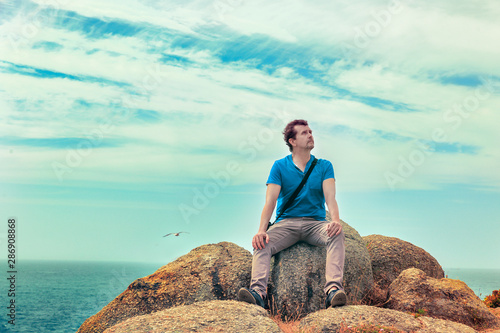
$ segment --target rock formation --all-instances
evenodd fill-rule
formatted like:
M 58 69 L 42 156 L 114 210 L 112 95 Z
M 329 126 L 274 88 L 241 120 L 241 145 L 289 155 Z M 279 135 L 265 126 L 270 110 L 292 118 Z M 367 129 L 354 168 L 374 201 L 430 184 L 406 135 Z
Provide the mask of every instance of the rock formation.
M 399 276 L 402 271 L 412 267 L 417 268 L 425 272 L 429 277 L 440 278 L 444 278 L 444 271 L 436 259 L 424 250 L 410 243 L 397 238 L 378 235 L 363 236 L 371 259 L 373 274 L 375 285 L 370 296 L 370 304 L 382 304 L 386 301 L 389 285 Z
M 344 271 L 344 287 L 348 296 L 348 299 L 350 303 L 360 302 L 366 298 L 368 292 L 372 289 L 374 281 L 370 257 L 366 247 L 366 243 L 355 229 L 342 221 L 343 225 L 343 230 L 346 237 L 346 257 Z
M 278 333 L 282 332 L 274 321 L 270 319 L 266 311 L 258 306 L 236 301 L 206 301 L 195 303 L 190 305 L 180 306 L 145 315 L 130 318 L 106 330 L 105 333 L 119 333 L 132 332 L 136 333 L 201 332 L 218 332 L 239 333 L 243 332 L 262 333 Z
M 353 327 L 361 325 L 377 324 L 386 327 L 392 327 L 404 332 L 427 333 L 473 333 L 477 331 L 465 325 L 449 321 L 427 317 L 423 317 L 416 318 L 410 314 L 388 309 L 362 305 L 347 306 L 336 308 L 331 308 L 310 314 L 300 321 L 300 328 L 305 332 L 338 332 L 343 328 Z
M 268 291 L 272 310 L 281 315 L 283 319 L 290 318 L 300 318 L 307 314 L 324 308 L 325 295 L 323 290 L 325 281 L 326 248 L 313 246 L 301 242 L 275 255 L 274 262 L 272 266 Z M 357 232 L 345 222 L 341 221 L 346 239 L 346 260 L 344 270 L 344 286 L 350 302 L 360 302 L 373 286 L 373 280 L 369 255 L 364 242 Z
M 463 282 L 449 279 L 440 279 L 444 274 L 441 267 L 433 257 L 423 250 L 409 243 L 393 238 L 373 235 L 365 238 L 368 242 L 368 250 L 366 243 L 353 228 L 342 221 L 346 240 L 346 259 L 344 271 L 344 284 L 350 304 L 359 304 L 366 301 L 366 294 L 374 288 L 372 266 L 381 289 L 387 287 L 389 298 L 381 297 L 389 309 L 366 306 L 349 306 L 324 310 L 324 297 L 323 292 L 326 250 L 303 243 L 296 244 L 273 258 L 269 292 L 274 301 L 274 310 L 285 318 L 303 318 L 300 325 L 304 332 L 336 332 L 342 325 L 353 326 L 365 323 L 374 323 L 403 330 L 425 333 L 440 332 L 476 332 L 464 324 L 478 328 L 500 327 L 500 320 L 492 315 L 485 306 Z M 250 282 L 252 256 L 250 252 L 232 243 L 223 243 L 203 245 L 159 269 L 155 273 L 132 282 L 127 289 L 96 314 L 83 323 L 77 332 L 175 332 L 187 329 L 191 331 L 261 332 L 279 332 L 279 328 L 266 315 L 266 311 L 257 306 L 235 301 L 237 291 L 242 287 L 248 287 Z M 408 313 L 420 310 L 427 315 L 416 318 Z M 404 271 L 405 267 L 418 267 L 423 270 L 412 268 Z
M 391 309 L 407 312 L 417 312 L 419 310 L 429 316 L 449 320 L 467 325 L 478 329 L 482 329 L 496 327 L 500 326 L 500 320 L 493 315 L 484 304 L 464 282 L 447 278 L 437 279 L 428 276 L 421 270 L 414 268 L 403 271 L 399 277 L 389 286 L 389 298 L 386 306 Z
M 176 306 L 190 304 L 201 301 L 235 299 L 237 291 L 242 287 L 248 287 L 250 280 L 252 257 L 248 251 L 232 243 L 224 242 L 217 244 L 204 245 L 194 249 L 189 253 L 162 267 L 152 274 L 146 277 L 138 279 L 129 285 L 126 290 L 107 305 L 99 312 L 85 321 L 77 332 L 102 332 L 107 328 L 128 318 L 153 312 Z
M 319 310 L 325 298 L 323 294 L 323 290 L 325 282 L 325 269 L 326 253 L 324 248 L 309 245 L 301 242 L 277 254 L 272 266 L 268 291 L 272 312 L 281 314 L 283 319 L 299 318 L 309 313 Z

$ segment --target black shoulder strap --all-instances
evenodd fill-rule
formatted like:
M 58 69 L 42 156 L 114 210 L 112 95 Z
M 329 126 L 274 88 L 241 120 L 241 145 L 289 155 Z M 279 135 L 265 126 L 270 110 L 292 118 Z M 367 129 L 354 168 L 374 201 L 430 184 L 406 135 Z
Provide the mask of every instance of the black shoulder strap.
M 289 207 L 293 202 L 305 184 L 308 178 L 315 166 L 318 160 L 317 158 L 314 158 L 309 169 L 299 185 L 291 196 L 283 207 L 281 211 L 277 217 L 276 218 L 275 222 L 274 222 L 268 226 L 270 226 L 276 222 Z

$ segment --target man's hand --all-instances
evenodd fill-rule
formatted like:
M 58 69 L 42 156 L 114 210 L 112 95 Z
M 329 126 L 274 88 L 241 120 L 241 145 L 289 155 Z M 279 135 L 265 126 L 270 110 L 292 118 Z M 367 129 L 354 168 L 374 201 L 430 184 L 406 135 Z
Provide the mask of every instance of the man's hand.
M 340 234 L 342 230 L 342 226 L 340 222 L 338 221 L 333 221 L 327 224 L 327 233 L 328 237 L 330 237 L 335 236 Z
M 253 237 L 252 241 L 252 245 L 254 249 L 260 249 L 258 250 L 265 248 L 265 243 L 266 245 L 269 241 L 269 237 L 267 233 L 268 232 L 259 232 Z

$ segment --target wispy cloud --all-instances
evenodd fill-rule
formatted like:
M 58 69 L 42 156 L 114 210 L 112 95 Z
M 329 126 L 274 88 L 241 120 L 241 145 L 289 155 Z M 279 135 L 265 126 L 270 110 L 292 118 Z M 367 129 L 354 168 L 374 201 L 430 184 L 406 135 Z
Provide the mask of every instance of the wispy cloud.
M 497 165 L 500 155 L 492 143 L 498 141 L 496 125 L 500 117 L 496 111 L 500 71 L 496 63 L 500 52 L 493 42 L 500 31 L 497 21 L 498 9 L 491 0 L 469 7 L 443 0 L 431 6 L 413 1 L 390 2 L 329 3 L 243 1 L 221 13 L 212 1 L 170 2 L 62 1 L 48 7 L 41 1 L 4 2 L 0 30 L 2 53 L 0 60 L 2 107 L 1 122 L 3 158 L 17 157 L 10 168 L 1 170 L 3 176 L 20 182 L 28 171 L 19 171 L 17 165 L 35 161 L 39 166 L 32 176 L 47 180 L 56 177 L 50 166 L 54 161 L 64 163 L 66 157 L 61 151 L 75 149 L 94 132 L 103 137 L 92 144 L 92 152 L 70 177 L 105 180 L 101 175 L 121 166 L 115 181 L 130 181 L 146 163 L 152 182 L 155 176 L 175 175 L 175 182 L 190 182 L 208 175 L 203 165 L 220 170 L 232 157 L 253 165 L 266 174 L 268 167 L 264 162 L 273 151 L 287 152 L 280 138 L 280 128 L 270 125 L 274 115 L 286 110 L 288 117 L 308 118 L 317 128 L 318 150 L 326 158 L 350 156 L 345 182 L 355 188 L 362 184 L 374 188 L 387 188 L 384 172 L 397 169 L 400 156 L 408 156 L 417 148 L 424 152 L 431 167 L 421 166 L 417 181 L 408 181 L 401 185 L 412 188 L 434 184 L 446 174 L 450 182 L 467 182 L 470 167 Z M 275 133 L 251 162 L 246 162 L 242 148 L 264 125 Z M 500 179 L 496 171 L 485 167 L 476 177 L 483 183 L 500 185 Z M 254 174 L 250 172 L 240 177 L 239 182 L 255 182 Z M 51 153 L 37 154 L 34 147 L 55 150 Z M 104 172 L 85 172 L 86 167 Z

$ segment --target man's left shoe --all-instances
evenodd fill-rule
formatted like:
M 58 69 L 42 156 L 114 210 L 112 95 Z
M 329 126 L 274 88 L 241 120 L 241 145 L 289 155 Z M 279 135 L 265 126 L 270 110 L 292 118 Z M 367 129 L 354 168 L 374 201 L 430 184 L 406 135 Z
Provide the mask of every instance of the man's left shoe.
M 342 306 L 346 304 L 346 302 L 347 298 L 345 293 L 343 290 L 333 289 L 335 290 L 330 290 L 330 291 L 327 296 L 325 302 L 325 308 L 340 306 Z
M 246 303 L 254 304 L 258 305 L 265 309 L 267 308 L 265 302 L 266 304 L 265 299 L 262 298 L 258 291 L 252 289 L 242 288 L 238 291 L 237 297 L 239 301 L 248 302 Z

